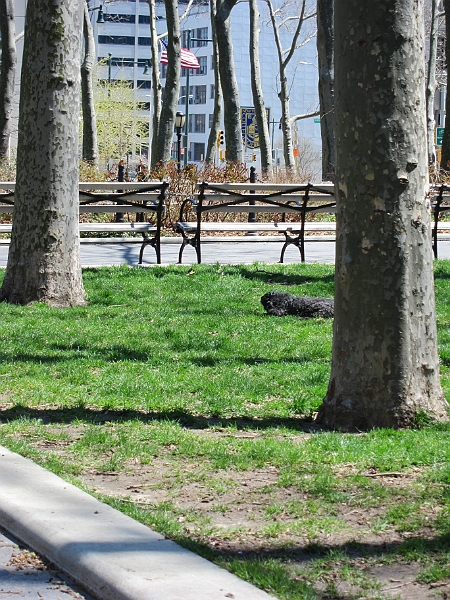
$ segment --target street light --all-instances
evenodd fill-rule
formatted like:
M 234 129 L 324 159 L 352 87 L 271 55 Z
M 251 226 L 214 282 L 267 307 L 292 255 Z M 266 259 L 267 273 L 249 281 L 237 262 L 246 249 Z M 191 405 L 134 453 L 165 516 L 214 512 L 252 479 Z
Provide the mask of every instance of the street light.
M 185 123 L 185 114 L 179 111 L 175 115 L 175 124 L 177 139 L 177 150 L 178 170 L 182 169 L 181 168 L 181 144 L 182 130 Z
M 102 24 L 105 22 L 103 10 L 103 5 L 101 5 L 97 7 L 88 8 L 88 11 L 91 12 L 97 10 L 99 11 L 97 19 L 97 24 Z

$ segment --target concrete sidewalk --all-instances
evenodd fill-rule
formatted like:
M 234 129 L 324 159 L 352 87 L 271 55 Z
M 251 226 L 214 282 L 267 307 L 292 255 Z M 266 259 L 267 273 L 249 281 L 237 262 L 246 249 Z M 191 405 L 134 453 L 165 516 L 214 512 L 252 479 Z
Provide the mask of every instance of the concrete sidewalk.
M 283 242 L 259 242 L 251 241 L 251 236 L 248 241 L 240 242 L 210 242 L 202 244 L 202 263 L 207 264 L 251 264 L 255 262 L 270 263 L 278 263 Z M 83 267 L 119 265 L 126 264 L 134 267 L 138 264 L 141 239 L 138 243 L 117 242 L 113 243 L 80 243 L 80 249 L 81 263 Z M 335 247 L 334 242 L 328 241 L 323 242 L 316 241 L 305 243 L 306 263 L 334 263 Z M 177 263 L 180 244 L 180 238 L 163 238 L 161 250 L 162 261 L 164 265 Z M 285 257 L 285 263 L 300 263 L 300 254 L 297 248 L 292 246 L 287 249 Z M 197 264 L 195 250 L 191 247 L 187 247 L 184 252 L 183 259 L 183 264 Z M 156 264 L 156 256 L 153 248 L 147 247 L 144 253 L 143 262 L 145 266 Z M 6 267 L 9 245 L 0 242 L 0 267 Z
M 267 600 L 272 597 L 249 584 L 108 506 L 32 462 L 0 446 L 0 525 L 15 537 L 49 560 L 71 577 L 90 593 L 101 600 L 219 600 L 224 597 L 238 600 Z

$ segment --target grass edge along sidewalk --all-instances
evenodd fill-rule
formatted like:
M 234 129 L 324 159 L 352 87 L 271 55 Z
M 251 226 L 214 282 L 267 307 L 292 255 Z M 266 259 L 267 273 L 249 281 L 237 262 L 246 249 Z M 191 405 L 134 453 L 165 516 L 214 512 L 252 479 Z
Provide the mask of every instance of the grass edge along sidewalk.
M 83 273 L 90 300 L 86 308 L 58 311 L 38 304 L 28 308 L 0 305 L 2 408 L 0 443 L 27 456 L 145 524 L 281 598 L 385 598 L 413 588 L 416 598 L 448 593 L 449 568 L 449 428 L 422 422 L 416 430 L 348 435 L 315 431 L 310 419 L 328 383 L 331 342 L 331 321 L 267 317 L 259 304 L 260 295 L 272 289 L 285 289 L 296 294 L 332 296 L 333 267 L 306 265 L 261 265 L 234 267 L 216 266 L 158 268 L 143 272 L 127 268 L 88 270 Z M 448 398 L 450 266 L 444 261 L 435 264 L 439 338 L 443 385 Z

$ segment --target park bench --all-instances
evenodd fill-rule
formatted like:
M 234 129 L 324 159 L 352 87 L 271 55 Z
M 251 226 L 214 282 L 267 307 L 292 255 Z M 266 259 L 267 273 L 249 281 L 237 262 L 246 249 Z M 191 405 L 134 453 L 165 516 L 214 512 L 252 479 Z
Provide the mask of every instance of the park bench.
M 198 263 L 201 263 L 202 243 L 214 241 L 283 241 L 280 258 L 282 264 L 287 247 L 293 245 L 299 249 L 301 261 L 305 262 L 305 233 L 330 233 L 335 231 L 335 222 L 307 221 L 306 216 L 311 213 L 335 213 L 334 186 L 330 184 L 304 184 L 242 183 L 225 184 L 203 182 L 197 185 L 198 194 L 184 201 L 180 208 L 179 220 L 174 225 L 174 230 L 182 235 L 182 242 L 179 253 L 179 262 L 181 264 L 184 250 L 189 245 L 195 249 Z M 222 234 L 231 232 L 253 235 L 250 240 L 243 235 L 223 238 L 213 237 L 205 237 L 204 233 Z M 225 219 L 212 221 L 204 218 L 215 213 L 225 215 Z M 278 215 L 278 219 L 266 220 L 262 215 Z M 273 235 L 254 236 L 261 233 L 270 234 L 281 234 L 285 237 Z M 196 220 L 186 219 L 193 212 Z M 235 216 L 233 220 L 228 220 L 229 213 Z M 245 220 L 239 220 L 238 215 L 245 216 Z M 286 215 L 296 220 L 286 220 Z M 260 220 L 256 218 L 258 213 Z
M 79 233 L 95 233 L 130 234 L 139 233 L 142 237 L 138 264 L 142 264 L 144 250 L 149 245 L 153 247 L 156 253 L 157 264 L 161 264 L 161 225 L 165 207 L 166 191 L 169 184 L 165 182 L 83 182 L 78 185 L 80 202 L 79 209 L 80 214 L 84 213 L 97 214 L 107 213 L 116 215 L 116 220 L 107 222 L 79 222 Z M 0 213 L 14 213 L 14 198 L 15 182 L 0 182 L 0 207 Z M 11 233 L 12 224 L 0 224 L 0 233 Z M 126 221 L 123 217 L 124 213 L 135 215 L 135 221 Z M 155 222 L 149 222 L 144 219 L 151 212 Z M 133 238 L 126 237 L 126 242 L 132 241 Z

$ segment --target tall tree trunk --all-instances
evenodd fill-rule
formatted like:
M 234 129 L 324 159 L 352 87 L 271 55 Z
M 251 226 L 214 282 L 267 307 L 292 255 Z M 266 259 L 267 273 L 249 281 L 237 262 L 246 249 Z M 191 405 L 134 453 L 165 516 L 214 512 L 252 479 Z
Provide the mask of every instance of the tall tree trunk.
M 153 108 L 151 142 L 149 149 L 151 155 L 149 163 L 151 168 L 154 168 L 159 159 L 157 157 L 157 146 L 159 137 L 159 129 L 162 105 L 162 88 L 159 73 L 158 37 L 156 29 L 156 9 L 155 0 L 146 0 L 149 6 L 150 18 L 150 27 L 152 66 L 152 88 Z
M 428 181 L 426 155 L 423 0 L 377 0 L 361 3 L 354 0 L 336 0 L 335 5 L 337 183 L 337 232 L 334 335 L 331 376 L 327 395 L 319 411 L 318 422 L 330 428 L 346 430 L 366 430 L 378 427 L 400 427 L 412 425 L 422 412 L 436 419 L 447 419 L 447 404 L 440 388 L 429 215 L 426 201 Z
M 220 48 L 219 69 L 224 102 L 224 121 L 226 145 L 226 155 L 228 161 L 235 161 L 242 162 L 242 140 L 240 122 L 240 112 L 239 93 L 235 73 L 230 17 L 231 10 L 237 0 L 219 0 L 217 3 L 217 9 L 215 17 L 215 28 L 217 37 L 217 41 Z
M 295 171 L 295 163 L 293 151 L 292 134 L 290 111 L 290 100 L 288 83 L 286 69 L 284 64 L 280 64 L 280 90 L 278 94 L 280 100 L 282 116 L 280 121 L 283 135 L 283 153 L 286 170 Z
M 333 51 L 334 41 L 334 28 L 333 24 L 334 14 L 334 0 L 317 0 L 317 39 L 319 82 L 318 86 L 319 94 L 321 127 L 322 147 L 322 181 L 335 181 L 335 124 L 334 101 L 334 55 Z
M 434 106 L 434 102 L 436 90 L 436 63 L 437 57 L 438 25 L 439 16 L 438 7 L 438 0 L 431 0 L 431 16 L 430 25 L 429 48 L 429 53 L 427 74 L 426 87 L 426 101 L 427 133 L 428 163 L 433 166 L 436 162 L 435 143 L 435 129 Z
M 255 115 L 258 128 L 262 172 L 268 175 L 272 172 L 272 160 L 269 130 L 261 82 L 260 64 L 259 55 L 259 13 L 258 0 L 250 0 L 249 4 L 250 10 L 250 37 L 249 50 L 251 70 L 251 77 L 252 93 L 255 111 Z
M 12 104 L 14 96 L 16 61 L 14 15 L 14 0 L 0 0 L 1 65 L 0 76 L 0 160 L 8 156 L 9 146 L 10 124 Z
M 87 5 L 84 1 L 84 20 L 83 25 L 84 47 L 84 59 L 81 68 L 81 89 L 82 105 L 83 123 L 82 154 L 83 160 L 95 166 L 98 165 L 98 149 L 97 134 L 96 117 L 92 74 L 95 62 L 95 42 Z
M 306 0 L 302 0 L 300 13 L 296 27 L 290 46 L 287 50 L 283 50 L 281 40 L 280 31 L 280 27 L 284 25 L 286 20 L 277 21 L 277 16 L 280 12 L 274 6 L 271 0 L 265 0 L 269 10 L 277 52 L 279 65 L 279 71 L 280 89 L 278 96 L 280 100 L 282 116 L 280 122 L 283 135 L 283 152 L 286 170 L 294 172 L 296 166 L 293 153 L 292 132 L 291 126 L 292 122 L 290 115 L 290 101 L 289 88 L 287 74 L 287 68 L 297 48 L 297 44 L 305 19 L 309 19 L 312 15 L 305 15 L 306 7 Z
M 213 118 L 208 139 L 207 149 L 205 157 L 205 162 L 210 164 L 214 160 L 217 144 L 216 144 L 222 117 L 222 93 L 220 81 L 219 64 L 219 50 L 215 28 L 215 22 L 214 18 L 216 11 L 216 0 L 210 0 L 210 10 L 213 46 L 214 81 L 214 99 Z
M 28 0 L 22 69 L 14 220 L 6 273 L 0 293 L 0 299 L 25 305 L 36 300 L 56 306 L 72 306 L 84 303 L 84 294 L 79 256 L 78 197 L 78 131 L 80 100 L 80 72 L 83 13 L 82 0 Z
M 449 88 L 447 87 L 445 103 L 446 116 L 444 133 L 443 137 L 442 146 L 441 167 L 446 171 L 450 171 L 450 97 Z M 444 0 L 443 5 L 444 5 L 446 34 L 445 49 L 447 69 L 450 64 L 450 0 Z
M 155 161 L 167 161 L 170 159 L 174 133 L 175 121 L 175 117 L 179 95 L 181 64 L 181 48 L 180 29 L 178 11 L 178 2 L 175 0 L 165 0 L 167 26 L 168 30 L 168 39 L 167 56 L 168 60 L 165 91 L 158 131 Z

